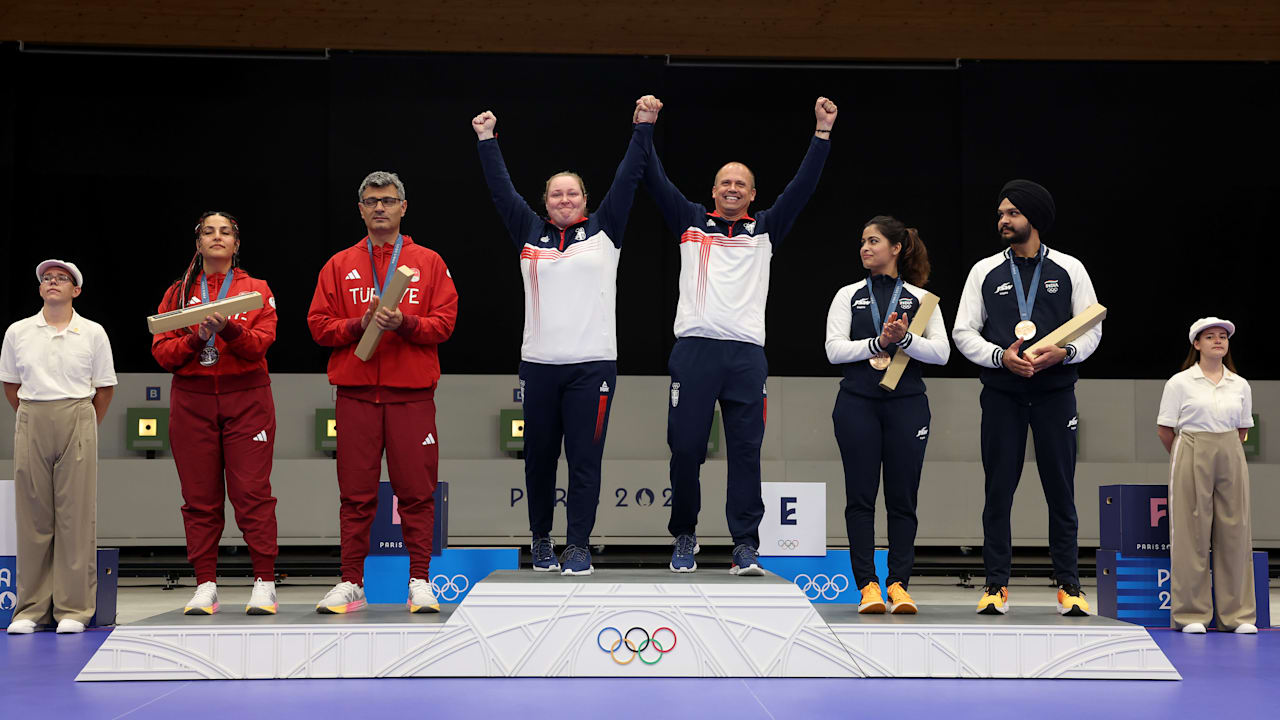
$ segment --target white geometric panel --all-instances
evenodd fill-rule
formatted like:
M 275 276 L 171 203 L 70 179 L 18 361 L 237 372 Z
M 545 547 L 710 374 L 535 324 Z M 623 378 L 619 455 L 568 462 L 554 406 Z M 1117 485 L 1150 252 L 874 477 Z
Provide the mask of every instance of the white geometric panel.
M 310 606 L 284 606 L 276 616 L 257 618 L 231 614 L 189 618 L 177 611 L 115 629 L 78 676 L 78 680 L 394 677 L 950 677 L 1179 679 L 1178 674 L 1143 628 L 1104 618 L 1061 618 L 1049 608 L 1020 608 L 1003 617 L 976 616 L 970 608 L 925 607 L 917 616 L 860 616 L 851 605 L 812 605 L 796 585 L 776 576 L 746 578 L 708 572 L 680 576 L 664 571 L 611 571 L 578 578 L 500 570 L 475 586 L 460 606 L 443 605 L 439 615 L 409 615 L 402 605 L 376 605 L 348 616 L 320 616 Z

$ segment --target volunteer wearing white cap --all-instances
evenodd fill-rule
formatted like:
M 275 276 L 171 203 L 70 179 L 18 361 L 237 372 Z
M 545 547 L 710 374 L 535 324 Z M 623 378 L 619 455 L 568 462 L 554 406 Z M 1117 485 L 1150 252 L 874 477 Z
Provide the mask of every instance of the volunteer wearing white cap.
M 1187 633 L 1204 633 L 1211 619 L 1216 619 L 1218 630 L 1246 634 L 1256 633 L 1256 609 L 1253 578 L 1249 477 L 1242 444 L 1253 424 L 1250 383 L 1236 373 L 1228 343 L 1236 328 L 1230 321 L 1211 316 L 1195 321 L 1189 330 L 1190 350 L 1181 371 L 1166 381 L 1157 418 L 1157 434 L 1170 454 L 1169 509 L 1171 544 L 1171 618 L 1173 627 Z M 1209 563 L 1212 543 L 1212 583 Z
M 7 633 L 24 635 L 56 620 L 58 633 L 81 633 L 96 611 L 96 529 L 97 427 L 107 411 L 117 381 L 109 341 L 102 327 L 74 312 L 72 305 L 83 289 L 83 275 L 73 262 L 46 260 L 35 268 L 44 308 L 33 316 L 14 323 L 7 329 L 0 352 L 0 377 L 8 400 L 15 410 L 14 474 L 17 533 L 17 604 Z

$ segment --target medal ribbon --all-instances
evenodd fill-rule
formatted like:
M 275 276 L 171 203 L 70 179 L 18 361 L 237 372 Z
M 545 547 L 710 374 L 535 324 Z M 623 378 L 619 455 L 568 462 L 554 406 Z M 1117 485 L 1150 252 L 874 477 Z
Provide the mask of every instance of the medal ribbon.
M 1014 259 L 1014 254 L 1010 250 L 1010 264 L 1012 277 L 1021 320 L 1025 321 L 1030 320 L 1039 284 L 1046 248 L 1042 243 L 1038 254 L 1036 267 L 1032 276 L 1029 295 L 1024 291 L 1017 265 Z
M 234 276 L 234 268 L 230 268 L 227 272 L 217 298 L 220 301 L 226 298 Z M 210 301 L 207 278 L 207 274 L 201 273 L 201 298 L 203 303 L 207 305 Z M 206 343 L 206 347 L 212 347 L 215 341 L 216 333 L 211 335 Z
M 366 239 L 369 256 L 371 264 L 373 287 L 375 293 L 380 299 L 389 282 L 390 276 L 397 268 L 397 263 L 402 247 L 403 236 L 398 234 L 388 266 L 387 273 L 380 285 L 378 278 L 376 266 L 374 259 L 372 239 Z
M 879 336 L 883 330 L 883 321 L 875 295 L 871 276 L 869 276 L 867 282 L 868 294 L 870 301 L 870 308 L 874 325 L 874 330 L 875 336 Z M 900 275 L 897 280 L 892 294 L 888 306 L 892 313 L 892 308 L 896 307 L 903 289 L 904 282 Z

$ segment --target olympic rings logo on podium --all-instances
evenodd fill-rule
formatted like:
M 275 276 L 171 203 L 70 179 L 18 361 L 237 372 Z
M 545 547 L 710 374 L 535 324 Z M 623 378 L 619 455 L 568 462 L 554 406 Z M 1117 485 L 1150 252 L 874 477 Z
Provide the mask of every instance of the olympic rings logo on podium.
M 799 546 L 800 542 L 798 539 L 780 539 L 776 541 L 779 548 L 788 549 L 795 549 Z
M 614 627 L 609 626 L 602 629 L 597 636 L 597 644 L 600 650 L 609 654 L 615 663 L 626 666 L 638 657 L 642 663 L 649 665 L 657 664 L 665 655 L 673 650 L 677 643 L 676 633 L 669 627 L 660 627 L 651 634 L 644 628 L 637 626 L 631 628 L 624 633 Z M 670 645 L 665 647 L 658 639 L 658 634 L 664 631 L 670 634 Z M 611 631 L 617 636 L 607 647 L 602 641 L 603 635 Z M 644 639 L 638 644 L 629 637 L 636 632 L 644 633 Z M 646 659 L 643 653 L 652 646 L 654 653 L 652 660 Z M 619 650 L 623 648 L 631 654 L 623 661 L 619 656 Z
M 843 574 L 837 574 L 830 576 L 823 574 L 816 574 L 811 577 L 806 574 L 799 574 L 794 577 L 794 582 L 811 601 L 821 598 L 828 600 L 834 600 L 842 593 L 849 588 L 850 582 L 848 577 Z
M 457 574 L 450 577 L 440 573 L 431 579 L 431 584 L 438 599 L 448 602 L 457 599 L 469 589 L 469 580 L 465 575 Z

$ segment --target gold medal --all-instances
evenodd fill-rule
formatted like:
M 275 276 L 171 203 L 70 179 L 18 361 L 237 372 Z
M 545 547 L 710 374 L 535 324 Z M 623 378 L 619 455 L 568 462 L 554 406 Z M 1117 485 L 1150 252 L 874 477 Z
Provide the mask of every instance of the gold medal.
M 1015 325 L 1014 331 L 1016 337 L 1024 341 L 1028 341 L 1035 337 L 1037 330 L 1036 326 L 1031 320 L 1024 320 Z
M 889 367 L 891 360 L 890 354 L 885 353 L 879 353 L 872 356 L 869 360 L 870 365 L 877 371 L 882 371 Z

